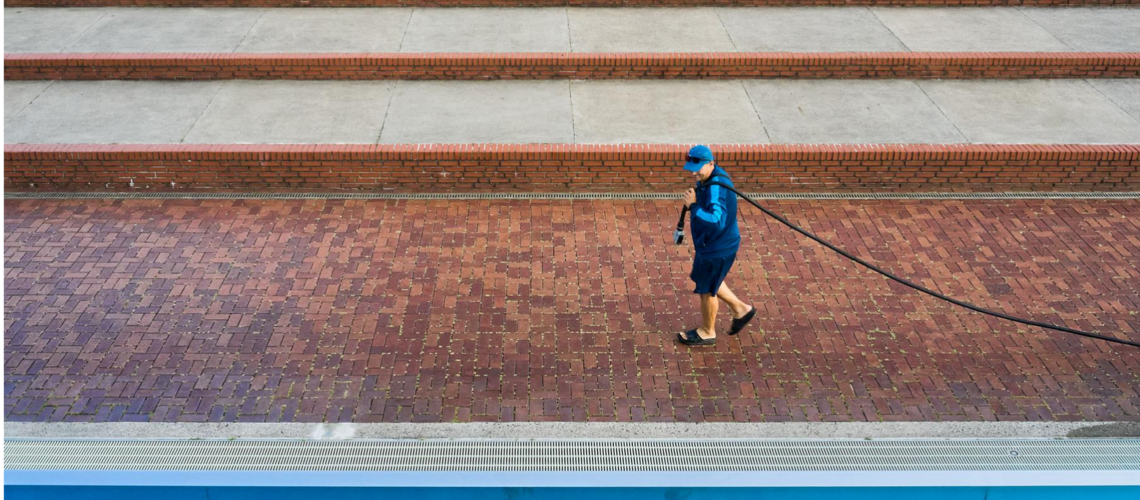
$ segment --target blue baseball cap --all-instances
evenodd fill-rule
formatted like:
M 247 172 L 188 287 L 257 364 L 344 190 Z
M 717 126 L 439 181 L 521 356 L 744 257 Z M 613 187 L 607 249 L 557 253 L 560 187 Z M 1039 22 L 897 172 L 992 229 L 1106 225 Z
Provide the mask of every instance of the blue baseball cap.
M 715 160 L 710 148 L 704 145 L 697 145 L 690 149 L 686 158 L 686 162 L 684 166 L 684 170 L 691 172 L 697 172 L 707 163 Z

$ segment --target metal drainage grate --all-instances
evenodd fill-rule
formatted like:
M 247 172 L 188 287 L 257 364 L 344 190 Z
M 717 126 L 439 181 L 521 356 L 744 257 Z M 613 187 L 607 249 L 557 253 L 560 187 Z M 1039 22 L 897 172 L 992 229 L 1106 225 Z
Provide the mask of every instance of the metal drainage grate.
M 1140 439 L 1013 440 L 531 440 L 363 440 L 339 441 L 279 440 L 185 440 L 7 439 L 4 452 L 6 470 L 258 470 L 279 471 L 302 470 L 347 471 L 669 471 L 692 470 L 755 471 L 1023 471 L 1046 470 L 1140 470 Z
M 572 199 L 603 200 L 646 199 L 650 200 L 669 199 L 678 199 L 680 195 L 668 193 L 186 193 L 150 192 L 5 192 L 5 199 L 369 199 L 392 200 L 490 200 L 500 199 L 521 200 L 549 200 Z M 988 193 L 748 193 L 753 199 L 882 199 L 886 200 L 903 199 L 1140 199 L 1140 192 L 1006 192 Z

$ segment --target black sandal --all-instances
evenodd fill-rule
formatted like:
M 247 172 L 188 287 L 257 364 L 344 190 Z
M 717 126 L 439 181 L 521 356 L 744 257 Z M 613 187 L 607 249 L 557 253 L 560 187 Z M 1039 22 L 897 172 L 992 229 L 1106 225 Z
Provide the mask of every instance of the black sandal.
M 700 337 L 696 329 L 695 329 L 684 332 L 684 336 L 678 338 L 678 340 L 683 344 L 692 346 L 715 345 L 715 338 L 707 339 Z
M 751 310 L 742 317 L 738 319 L 733 319 L 732 322 L 731 327 L 728 333 L 730 335 L 735 335 L 742 331 L 747 324 L 754 318 L 756 311 L 754 305 Z

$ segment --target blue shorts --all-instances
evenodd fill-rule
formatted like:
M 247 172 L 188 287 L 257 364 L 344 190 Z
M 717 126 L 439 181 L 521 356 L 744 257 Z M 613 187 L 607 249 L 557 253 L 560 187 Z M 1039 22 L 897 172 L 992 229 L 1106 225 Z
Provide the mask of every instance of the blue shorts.
M 694 293 L 716 295 L 720 286 L 726 277 L 734 262 L 737 254 L 735 253 L 723 257 L 703 258 L 698 257 L 694 262 L 690 278 L 695 282 L 696 286 Z

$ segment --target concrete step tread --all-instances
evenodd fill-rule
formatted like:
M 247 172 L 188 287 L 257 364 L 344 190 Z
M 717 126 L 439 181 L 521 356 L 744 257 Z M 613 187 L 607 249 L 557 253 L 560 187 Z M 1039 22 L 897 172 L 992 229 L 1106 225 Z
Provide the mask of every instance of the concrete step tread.
M 433 143 L 590 144 L 686 143 L 754 144 L 1140 144 L 1140 80 L 1119 80 L 915 81 L 902 80 L 558 81 L 435 82 L 431 81 L 333 81 L 83 82 L 9 81 L 5 86 L 5 143 L 240 144 L 426 144 Z
M 655 8 L 424 8 L 292 9 L 108 8 L 5 8 L 5 53 L 477 53 L 530 52 L 551 53 L 684 52 L 1140 52 L 1140 8 L 929 8 L 827 7 Z

